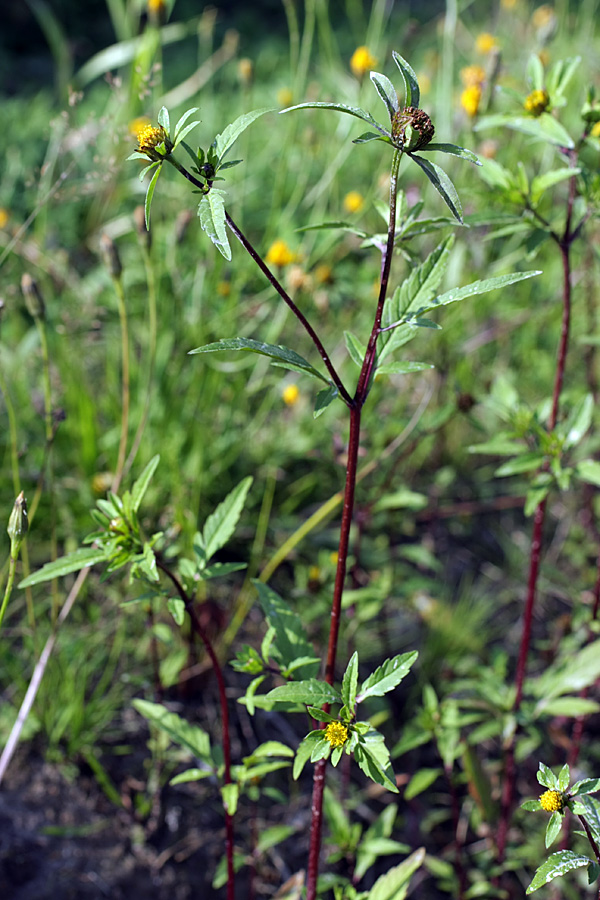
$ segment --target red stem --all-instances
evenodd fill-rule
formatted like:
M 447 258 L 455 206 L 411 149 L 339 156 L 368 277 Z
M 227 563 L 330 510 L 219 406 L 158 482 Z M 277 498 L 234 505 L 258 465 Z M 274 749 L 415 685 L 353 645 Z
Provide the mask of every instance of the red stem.
M 231 756 L 229 716 L 225 684 L 221 665 L 209 639 L 199 620 L 192 601 L 189 597 L 175 574 L 157 558 L 157 567 L 166 574 L 172 582 L 185 606 L 194 630 L 201 639 L 212 664 L 218 686 L 222 722 L 224 770 L 224 784 L 231 784 Z M 234 845 L 233 817 L 225 808 L 226 851 L 228 878 L 227 883 L 227 900 L 234 900 L 235 896 Z

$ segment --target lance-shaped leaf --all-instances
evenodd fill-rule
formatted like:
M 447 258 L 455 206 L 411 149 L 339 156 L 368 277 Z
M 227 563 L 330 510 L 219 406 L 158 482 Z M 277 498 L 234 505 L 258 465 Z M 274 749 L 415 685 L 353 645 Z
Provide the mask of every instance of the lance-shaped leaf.
M 273 689 L 267 693 L 266 698 L 272 701 L 290 703 L 300 703 L 312 706 L 318 706 L 328 703 L 341 703 L 341 697 L 338 691 L 325 682 L 314 679 L 308 679 L 303 681 L 289 682 Z
M 157 453 L 150 461 L 134 484 L 131 492 L 132 502 L 132 509 L 137 512 L 151 480 L 161 458 Z
M 152 200 L 158 178 L 162 168 L 162 163 L 160 163 L 156 169 L 148 185 L 145 201 L 145 219 L 146 229 L 149 230 L 150 222 L 150 213 Z
M 365 900 L 404 900 L 408 893 L 410 885 L 410 879 L 416 870 L 422 865 L 425 858 L 425 848 L 421 847 L 399 865 L 394 867 L 379 877 L 369 892 Z
M 443 169 L 430 161 L 411 153 L 409 155 L 423 170 L 444 201 L 460 224 L 464 224 L 462 214 L 462 207 L 456 190 L 452 182 Z
M 107 560 L 106 550 L 94 548 L 80 548 L 71 554 L 46 564 L 38 571 L 28 576 L 20 582 L 19 588 L 28 587 L 68 574 Z
M 202 534 L 203 548 L 206 562 L 220 549 L 225 545 L 233 533 L 238 522 L 244 506 L 247 494 L 253 481 L 252 477 L 247 477 L 238 484 L 217 507 L 213 513 L 206 520 Z
M 273 364 L 289 369 L 307 374 L 319 379 L 329 386 L 329 381 L 305 359 L 294 351 L 284 346 L 276 345 L 245 338 L 234 338 L 221 340 L 189 351 L 190 355 L 202 353 L 226 350 L 247 351 L 266 356 L 273 360 Z
M 176 124 L 173 139 L 174 150 L 183 139 L 196 125 L 200 124 L 199 121 L 194 121 L 186 126 L 185 124 L 189 117 L 199 110 L 195 107 L 189 109 L 184 113 Z
M 217 135 L 213 143 L 215 149 L 220 163 L 238 138 L 251 124 L 266 113 L 275 111 L 274 108 L 260 108 L 244 114 L 237 118 L 234 122 L 227 126 L 221 134 Z
M 358 653 L 355 651 L 349 661 L 343 677 L 342 686 L 342 704 L 352 711 L 356 701 L 358 678 Z
M 313 415 L 315 419 L 324 413 L 328 407 L 339 395 L 338 388 L 331 384 L 326 388 L 317 393 Z
M 574 149 L 574 142 L 566 130 L 551 114 L 545 112 L 536 118 L 501 114 L 484 117 L 475 125 L 474 130 L 479 131 L 494 127 L 504 126 L 563 148 Z
M 387 108 L 390 119 L 391 121 L 395 114 L 399 112 L 400 107 L 396 90 L 391 82 L 385 75 L 375 72 L 371 72 L 370 77 L 377 91 Z
M 323 739 L 323 731 L 319 729 L 309 733 L 301 742 L 297 750 L 293 766 L 293 779 L 297 780 L 302 771 L 306 762 L 310 759 L 314 749 Z
M 207 194 L 203 196 L 198 208 L 198 212 L 201 226 L 224 257 L 230 262 L 232 256 L 226 229 L 226 220 L 224 202 L 224 192 L 213 187 Z
M 579 868 L 590 865 L 592 861 L 587 857 L 570 851 L 565 850 L 553 854 L 537 869 L 534 877 L 526 892 L 528 895 L 554 879 L 565 874 L 570 871 Z
M 418 108 L 420 101 L 420 90 L 416 74 L 407 61 L 395 51 L 392 51 L 392 56 L 398 67 L 403 78 L 405 90 L 405 106 Z
M 547 849 L 552 845 L 558 836 L 561 830 L 563 822 L 563 816 L 560 812 L 556 811 L 552 813 L 547 825 L 545 836 L 545 845 Z
M 291 667 L 298 658 L 304 658 L 310 661 L 305 664 L 305 674 L 315 674 L 318 670 L 318 662 L 314 663 L 314 650 L 306 635 L 303 624 L 300 618 L 276 592 L 266 585 L 256 580 L 254 583 L 259 595 L 259 602 L 268 624 L 274 631 L 273 646 L 277 652 L 279 660 L 284 668 Z M 266 653 L 263 649 L 263 658 L 266 658 Z
M 478 158 L 475 153 L 465 148 L 449 143 L 439 143 L 431 142 L 420 149 L 421 153 L 425 152 L 436 151 L 442 152 L 468 161 L 478 166 L 482 166 L 482 162 Z
M 575 473 L 578 478 L 583 481 L 600 487 L 600 462 L 590 459 L 585 459 L 576 464 L 575 469 Z
M 168 734 L 170 738 L 196 757 L 213 765 L 209 735 L 198 726 L 191 724 L 160 704 L 154 703 L 136 698 L 132 703 L 138 712 L 155 725 Z
M 391 134 L 389 130 L 376 121 L 371 114 L 361 108 L 353 107 L 343 104 L 319 101 L 309 102 L 300 104 L 281 110 L 281 114 L 300 109 L 317 108 L 333 110 L 348 114 L 363 120 L 373 127 L 381 134 L 391 138 Z
M 164 129 L 169 136 L 170 134 L 170 123 L 169 114 L 167 109 L 164 105 L 160 110 L 158 114 L 158 122 Z
M 406 675 L 418 657 L 418 653 L 414 651 L 398 655 L 387 660 L 370 675 L 363 683 L 356 699 L 356 703 L 360 703 L 370 696 L 382 696 L 395 688 Z
M 469 297 L 505 287 L 509 285 L 541 274 L 541 270 L 532 270 L 532 271 L 495 276 L 491 278 L 477 281 L 463 287 L 450 290 L 436 297 L 432 305 L 418 311 L 420 313 L 428 312 L 435 308 L 462 300 Z
M 551 790 L 558 791 L 560 790 L 559 781 L 550 768 L 540 761 L 536 775 L 538 782 L 543 786 Z

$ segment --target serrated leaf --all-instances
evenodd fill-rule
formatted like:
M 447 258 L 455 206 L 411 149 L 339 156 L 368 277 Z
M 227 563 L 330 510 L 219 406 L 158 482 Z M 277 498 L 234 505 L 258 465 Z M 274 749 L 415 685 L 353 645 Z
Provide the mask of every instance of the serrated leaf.
M 344 674 L 342 684 L 342 703 L 351 711 L 355 708 L 358 680 L 358 653 L 355 651 L 349 661 Z
M 201 227 L 225 258 L 230 261 L 232 256 L 226 229 L 226 219 L 224 201 L 225 192 L 214 187 L 202 197 L 198 209 Z
M 197 572 L 198 577 L 203 581 L 218 577 L 222 577 L 247 568 L 247 563 L 239 562 L 237 563 L 215 563 Z
M 404 83 L 405 93 L 405 106 L 419 108 L 420 98 L 420 90 L 417 77 L 414 71 L 407 61 L 395 51 L 392 51 L 392 56 L 400 71 Z
M 405 860 L 379 877 L 367 895 L 366 900 L 403 900 L 407 895 L 410 885 L 410 880 L 415 871 L 419 869 L 425 860 L 425 848 L 419 848 Z
M 272 689 L 267 693 L 266 698 L 271 701 L 291 703 L 300 703 L 312 706 L 320 706 L 326 703 L 341 703 L 341 697 L 338 691 L 325 682 L 314 679 L 309 679 L 302 681 L 290 682 Z
M 201 728 L 186 721 L 160 704 L 140 699 L 134 699 L 132 703 L 136 710 L 143 716 L 163 731 L 168 734 L 171 739 L 190 752 L 194 756 L 208 763 L 212 766 L 213 762 L 211 755 L 210 740 L 209 735 Z
M 307 706 L 307 712 L 311 717 L 317 721 L 327 723 L 327 724 L 338 721 L 337 717 L 331 715 L 320 708 L 319 707 Z
M 570 792 L 570 797 L 580 796 L 596 792 L 600 790 L 600 778 L 583 779 L 574 784 Z
M 233 533 L 241 515 L 247 495 L 253 481 L 252 477 L 247 477 L 238 484 L 217 507 L 213 513 L 207 518 L 202 533 L 203 547 L 206 561 L 210 560 L 213 555 L 226 544 Z
M 313 417 L 315 418 L 319 417 L 338 396 L 338 389 L 333 385 L 329 385 L 328 387 L 318 392 L 316 397 L 314 410 L 313 413 Z
M 400 108 L 396 90 L 391 82 L 385 75 L 375 72 L 371 72 L 370 77 L 379 95 L 383 101 L 387 109 L 391 121 L 395 114 L 399 112 Z
M 382 696 L 395 688 L 408 673 L 418 656 L 418 652 L 414 651 L 398 655 L 386 661 L 379 667 L 363 682 L 356 702 L 360 703 L 370 696 Z
M 80 548 L 73 553 L 46 564 L 42 568 L 28 576 L 19 583 L 19 588 L 28 587 L 60 577 L 107 560 L 106 551 L 98 548 Z
M 132 507 L 133 511 L 137 512 L 160 460 L 160 455 L 156 454 L 150 461 L 134 484 L 131 493 Z
M 251 124 L 266 113 L 276 111 L 275 108 L 260 108 L 244 114 L 239 117 L 225 128 L 221 134 L 217 135 L 213 143 L 220 163 L 238 138 Z
M 465 160 L 479 166 L 483 165 L 475 153 L 465 148 L 449 143 L 439 143 L 431 142 L 423 147 L 419 148 L 419 152 L 439 151 Z
M 357 744 L 354 750 L 354 756 L 355 760 L 365 775 L 377 784 L 380 784 L 395 793 L 399 793 L 397 786 L 386 773 L 385 769 L 388 766 L 383 766 L 376 752 L 376 748 L 361 742 Z
M 589 865 L 591 861 L 588 857 L 582 856 L 571 851 L 565 850 L 553 854 L 537 869 L 534 877 L 526 892 L 528 895 L 554 879 L 565 874 L 566 872 Z
M 583 481 L 600 487 L 600 462 L 590 459 L 585 459 L 576 464 L 574 471 L 576 476 Z
M 314 658 L 314 650 L 305 633 L 304 626 L 300 618 L 276 592 L 261 582 L 254 580 L 254 584 L 258 592 L 260 605 L 269 625 L 274 629 L 273 645 L 277 652 L 279 660 L 284 668 L 293 664 L 298 657 Z M 318 672 L 318 664 L 312 663 L 306 666 L 305 672 L 311 674 Z M 319 705 L 317 702 L 310 705 Z
M 547 849 L 552 845 L 558 836 L 562 827 L 563 821 L 563 817 L 560 812 L 554 811 L 551 816 L 546 827 L 545 838 L 545 845 Z
M 284 346 L 271 344 L 251 339 L 238 337 L 231 339 L 224 339 L 189 351 L 190 355 L 209 352 L 218 352 L 224 350 L 247 351 L 266 356 L 282 367 L 305 373 L 317 378 L 329 385 L 329 381 L 305 359 L 293 350 Z
M 158 178 L 162 168 L 162 164 L 159 164 L 150 181 L 146 192 L 145 203 L 145 220 L 146 228 L 149 232 L 150 222 L 150 213 L 152 200 Z
M 372 126 L 381 134 L 391 138 L 390 132 L 374 119 L 372 115 L 363 109 L 342 104 L 319 101 L 308 102 L 289 107 L 279 112 L 281 114 L 300 109 L 306 109 L 310 108 L 319 109 L 328 109 L 345 113 L 363 120 Z
M 396 363 L 389 363 L 376 367 L 376 374 L 380 375 L 405 374 L 410 374 L 428 369 L 434 369 L 435 365 L 419 362 L 405 361 L 401 361 Z
M 462 208 L 458 194 L 451 180 L 444 170 L 432 162 L 411 152 L 409 156 L 413 160 L 422 168 L 429 180 L 438 192 L 452 213 L 460 224 L 464 224 L 462 213 Z

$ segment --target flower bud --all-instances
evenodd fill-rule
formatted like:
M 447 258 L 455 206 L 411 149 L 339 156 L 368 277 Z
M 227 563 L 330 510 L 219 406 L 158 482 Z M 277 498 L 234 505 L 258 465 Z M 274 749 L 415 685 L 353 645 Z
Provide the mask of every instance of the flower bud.
M 31 277 L 28 273 L 24 273 L 21 279 L 21 287 L 24 297 L 27 310 L 34 319 L 45 319 L 45 305 L 37 281 Z
M 423 110 L 412 107 L 405 107 L 404 109 L 396 113 L 392 120 L 392 136 L 394 145 L 400 149 L 411 152 L 425 147 L 433 138 L 435 131 L 431 118 Z
M 8 523 L 7 530 L 11 543 L 11 555 L 15 555 L 28 531 L 27 504 L 22 490 L 15 501 Z
M 117 248 L 113 240 L 104 232 L 100 239 L 100 248 L 104 262 L 112 278 L 120 278 L 122 271 L 122 266 Z

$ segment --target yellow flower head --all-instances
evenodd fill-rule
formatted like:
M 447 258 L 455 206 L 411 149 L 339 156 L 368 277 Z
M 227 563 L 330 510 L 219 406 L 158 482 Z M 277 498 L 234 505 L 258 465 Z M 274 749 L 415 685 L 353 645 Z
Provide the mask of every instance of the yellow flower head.
M 9 215 L 8 211 L 4 208 L 0 207 L 0 229 L 3 229 L 7 224 L 9 220 Z
M 144 116 L 140 116 L 135 118 L 129 122 L 128 128 L 129 134 L 137 138 L 140 133 L 147 127 L 151 125 L 151 121 L 148 117 Z
M 291 105 L 293 101 L 293 93 L 289 88 L 285 87 L 278 90 L 277 95 L 277 103 L 282 107 L 286 107 Z
M 475 44 L 477 51 L 482 54 L 488 54 L 498 47 L 497 39 L 490 33 L 484 32 L 478 35 L 476 39 Z
M 337 565 L 339 555 L 337 551 L 335 551 L 330 554 L 329 559 L 331 564 L 333 565 Z
M 346 726 L 338 721 L 328 723 L 327 729 L 326 727 L 324 738 L 330 743 L 333 748 L 341 746 L 345 743 L 348 737 L 348 730 Z
M 350 213 L 355 213 L 360 211 L 364 205 L 364 198 L 358 191 L 351 191 L 345 195 L 343 203 L 346 211 Z
M 461 95 L 460 101 L 463 108 L 471 118 L 476 116 L 478 112 L 482 94 L 482 91 L 480 85 L 471 85 L 464 90 Z
M 562 811 L 564 807 L 564 801 L 563 794 L 554 790 L 548 790 L 539 797 L 542 809 L 549 812 Z
M 156 127 L 151 125 L 146 125 L 137 135 L 139 152 L 146 153 L 152 152 L 158 144 L 162 143 L 168 138 L 164 128 L 160 125 Z
M 377 64 L 377 59 L 374 57 L 366 46 L 359 46 L 354 52 L 350 60 L 350 67 L 353 73 L 357 78 L 361 78 L 371 69 Z
M 518 0 L 501 0 L 501 7 L 506 10 L 511 10 L 515 8 L 518 2 Z
M 593 125 L 593 126 L 590 132 L 590 136 L 594 138 L 600 138 L 600 120 Z
M 299 389 L 296 384 L 291 384 L 286 386 L 282 392 L 282 398 L 284 402 L 287 406 L 292 406 L 296 404 L 299 398 L 300 394 Z
M 531 21 L 535 28 L 544 29 L 552 25 L 555 19 L 555 13 L 553 7 L 548 4 L 544 4 L 536 8 L 533 13 Z
M 548 93 L 546 90 L 536 89 L 529 94 L 525 100 L 523 106 L 526 111 L 536 117 L 539 117 L 549 106 L 550 101 Z
M 282 267 L 288 266 L 295 261 L 296 256 L 291 250 L 285 241 L 278 239 L 272 243 L 267 252 L 266 258 L 266 262 L 271 265 Z
M 461 69 L 460 74 L 461 81 L 465 87 L 469 87 L 475 85 L 481 86 L 486 80 L 486 73 L 482 66 L 477 64 L 473 64 Z
M 319 581 L 321 575 L 321 571 L 318 565 L 314 565 L 309 568 L 308 575 L 309 580 L 314 582 Z

